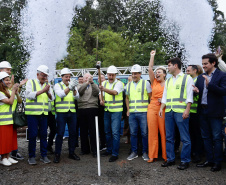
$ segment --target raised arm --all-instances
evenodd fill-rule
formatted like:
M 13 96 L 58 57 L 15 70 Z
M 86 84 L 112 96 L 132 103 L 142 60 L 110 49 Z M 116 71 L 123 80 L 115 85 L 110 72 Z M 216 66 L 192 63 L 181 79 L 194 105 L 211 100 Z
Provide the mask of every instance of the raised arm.
M 154 63 L 154 57 L 156 53 L 155 49 L 154 51 L 153 49 L 150 54 L 149 70 L 149 76 L 151 84 L 153 84 L 155 76 L 153 69 Z

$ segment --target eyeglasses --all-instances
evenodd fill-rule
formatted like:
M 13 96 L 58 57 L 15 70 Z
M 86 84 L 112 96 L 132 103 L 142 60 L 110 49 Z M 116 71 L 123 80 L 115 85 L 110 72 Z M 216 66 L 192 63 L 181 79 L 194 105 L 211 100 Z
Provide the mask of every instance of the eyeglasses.
M 48 76 L 48 75 L 41 73 L 40 72 L 40 76 L 44 77 L 42 78 L 47 78 Z

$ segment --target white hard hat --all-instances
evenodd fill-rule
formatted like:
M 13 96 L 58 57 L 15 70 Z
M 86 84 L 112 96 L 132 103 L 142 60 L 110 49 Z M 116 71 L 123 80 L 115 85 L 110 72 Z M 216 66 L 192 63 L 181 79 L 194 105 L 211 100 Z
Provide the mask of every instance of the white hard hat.
M 5 79 L 3 78 L 9 77 L 8 73 L 4 72 L 0 72 L 0 80 Z
M 140 65 L 136 64 L 132 66 L 131 71 L 132 72 L 142 72 L 141 67 Z
M 167 70 L 164 66 L 160 66 L 158 67 L 154 70 L 154 74 L 158 69 L 161 69 L 165 71 L 166 73 L 167 71 Z
M 49 75 L 49 68 L 45 65 L 40 65 L 37 69 L 37 71 L 39 71 L 47 75 Z
M 71 74 L 71 73 L 70 69 L 66 68 L 63 68 L 61 71 L 61 76 L 67 74 Z
M 3 68 L 11 69 L 12 68 L 10 63 L 7 61 L 3 61 L 1 62 L 0 63 L 0 69 L 5 69 Z
M 110 66 L 109 66 L 107 70 L 107 73 L 111 73 L 116 74 L 117 72 L 118 74 L 117 69 L 114 65 Z

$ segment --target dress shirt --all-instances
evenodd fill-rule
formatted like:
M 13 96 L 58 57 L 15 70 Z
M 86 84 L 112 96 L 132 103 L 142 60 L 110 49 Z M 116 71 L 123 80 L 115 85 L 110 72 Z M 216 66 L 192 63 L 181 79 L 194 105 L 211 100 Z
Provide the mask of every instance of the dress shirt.
M 30 100 L 34 100 L 38 97 L 36 97 L 37 91 L 32 91 L 32 85 L 30 80 L 28 81 L 27 81 L 26 85 L 26 89 L 25 94 L 26 98 Z M 48 92 L 50 94 L 51 94 L 52 99 L 48 99 L 51 101 L 52 101 L 56 98 L 55 97 L 53 93 L 53 91 L 51 87 L 51 85 Z M 44 84 L 42 85 L 41 85 L 39 80 L 37 79 L 36 79 L 42 90 L 44 88 Z
M 56 84 L 55 84 L 54 88 L 55 94 L 59 96 L 61 98 L 63 98 L 67 96 L 64 91 L 64 88 L 63 91 L 58 83 Z M 74 98 L 77 99 L 79 98 L 79 94 L 76 86 L 75 89 L 77 92 L 75 96 L 73 95 Z M 61 85 L 65 85 L 67 87 L 69 87 L 62 82 L 60 82 Z
M 193 86 L 191 85 L 194 85 L 194 82 L 192 78 L 188 75 L 187 78 L 188 78 L 187 81 L 187 87 L 186 89 L 187 93 L 187 97 L 185 103 L 193 103 Z M 166 83 L 164 88 L 163 95 L 161 103 L 162 103 L 166 104 L 167 96 L 167 89 L 166 87 L 167 83 Z M 178 78 L 178 77 L 183 75 L 183 72 L 180 72 L 176 77 L 172 76 L 171 78 L 173 79 L 173 84 L 175 84 L 175 83 Z
M 204 79 L 204 86 L 202 98 L 201 104 L 207 105 L 209 103 L 207 101 L 208 87 L 206 87 L 206 82 Z M 203 74 L 206 75 L 209 81 L 209 84 L 211 80 L 213 75 L 216 70 L 216 68 L 210 75 L 210 76 L 205 73 Z

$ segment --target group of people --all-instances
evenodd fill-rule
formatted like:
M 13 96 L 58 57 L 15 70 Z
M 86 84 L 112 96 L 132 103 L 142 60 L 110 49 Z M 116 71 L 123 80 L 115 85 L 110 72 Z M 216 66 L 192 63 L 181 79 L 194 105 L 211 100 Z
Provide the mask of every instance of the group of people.
M 97 154 L 95 123 L 95 116 L 99 117 L 101 149 L 106 145 L 106 149 L 100 156 L 109 156 L 109 162 L 117 161 L 119 154 L 121 123 L 122 116 L 129 123 L 131 151 L 126 160 L 132 160 L 138 157 L 138 144 L 140 139 L 142 147 L 142 158 L 150 164 L 158 159 L 159 144 L 161 140 L 161 149 L 164 162 L 161 166 L 166 167 L 175 165 L 175 135 L 179 135 L 182 144 L 181 161 L 177 168 L 181 170 L 188 169 L 191 158 L 197 163 L 197 167 L 211 167 L 211 171 L 220 171 L 223 158 L 223 144 L 222 125 L 225 114 L 224 99 L 226 95 L 226 73 L 220 71 L 226 67 L 223 61 L 214 54 L 207 54 L 202 56 L 203 74 L 201 66 L 195 65 L 188 65 L 185 75 L 182 71 L 182 64 L 179 58 L 173 58 L 168 61 L 168 73 L 172 75 L 166 80 L 167 70 L 163 65 L 153 70 L 156 51 L 151 51 L 150 55 L 149 70 L 150 81 L 142 79 L 142 67 L 136 64 L 131 67 L 132 79 L 126 85 L 116 78 L 118 71 L 115 66 L 109 66 L 107 70 L 107 80 L 102 74 L 98 85 L 94 83 L 92 75 L 88 73 L 76 80 L 72 77 L 71 72 L 67 67 L 61 70 L 62 82 L 56 83 L 52 89 L 48 81 L 49 70 L 47 66 L 42 65 L 37 68 L 37 78 L 12 85 L 9 74 L 5 72 L 0 72 L 0 145 L 1 163 L 7 166 L 18 162 L 10 157 L 9 153 L 17 148 L 16 131 L 13 127 L 13 118 L 12 114 L 17 104 L 22 101 L 19 95 L 19 88 L 26 83 L 25 95 L 26 99 L 25 114 L 27 114 L 29 146 L 29 154 L 28 163 L 32 165 L 36 164 L 36 137 L 40 136 L 40 143 L 41 161 L 45 163 L 51 163 L 47 156 L 47 150 L 55 154 L 53 163 L 60 163 L 62 146 L 66 123 L 68 127 L 69 135 L 68 141 L 69 159 L 80 160 L 80 156 L 76 155 L 75 150 L 78 145 L 78 128 L 80 128 L 81 151 L 79 155 L 85 155 L 91 153 L 95 158 Z M 56 134 L 55 152 L 52 147 L 54 135 Z M 204 153 L 207 160 L 203 163 L 199 163 Z M 47 129 L 49 125 L 50 133 L 47 142 Z M 221 65 L 218 70 L 218 63 Z

